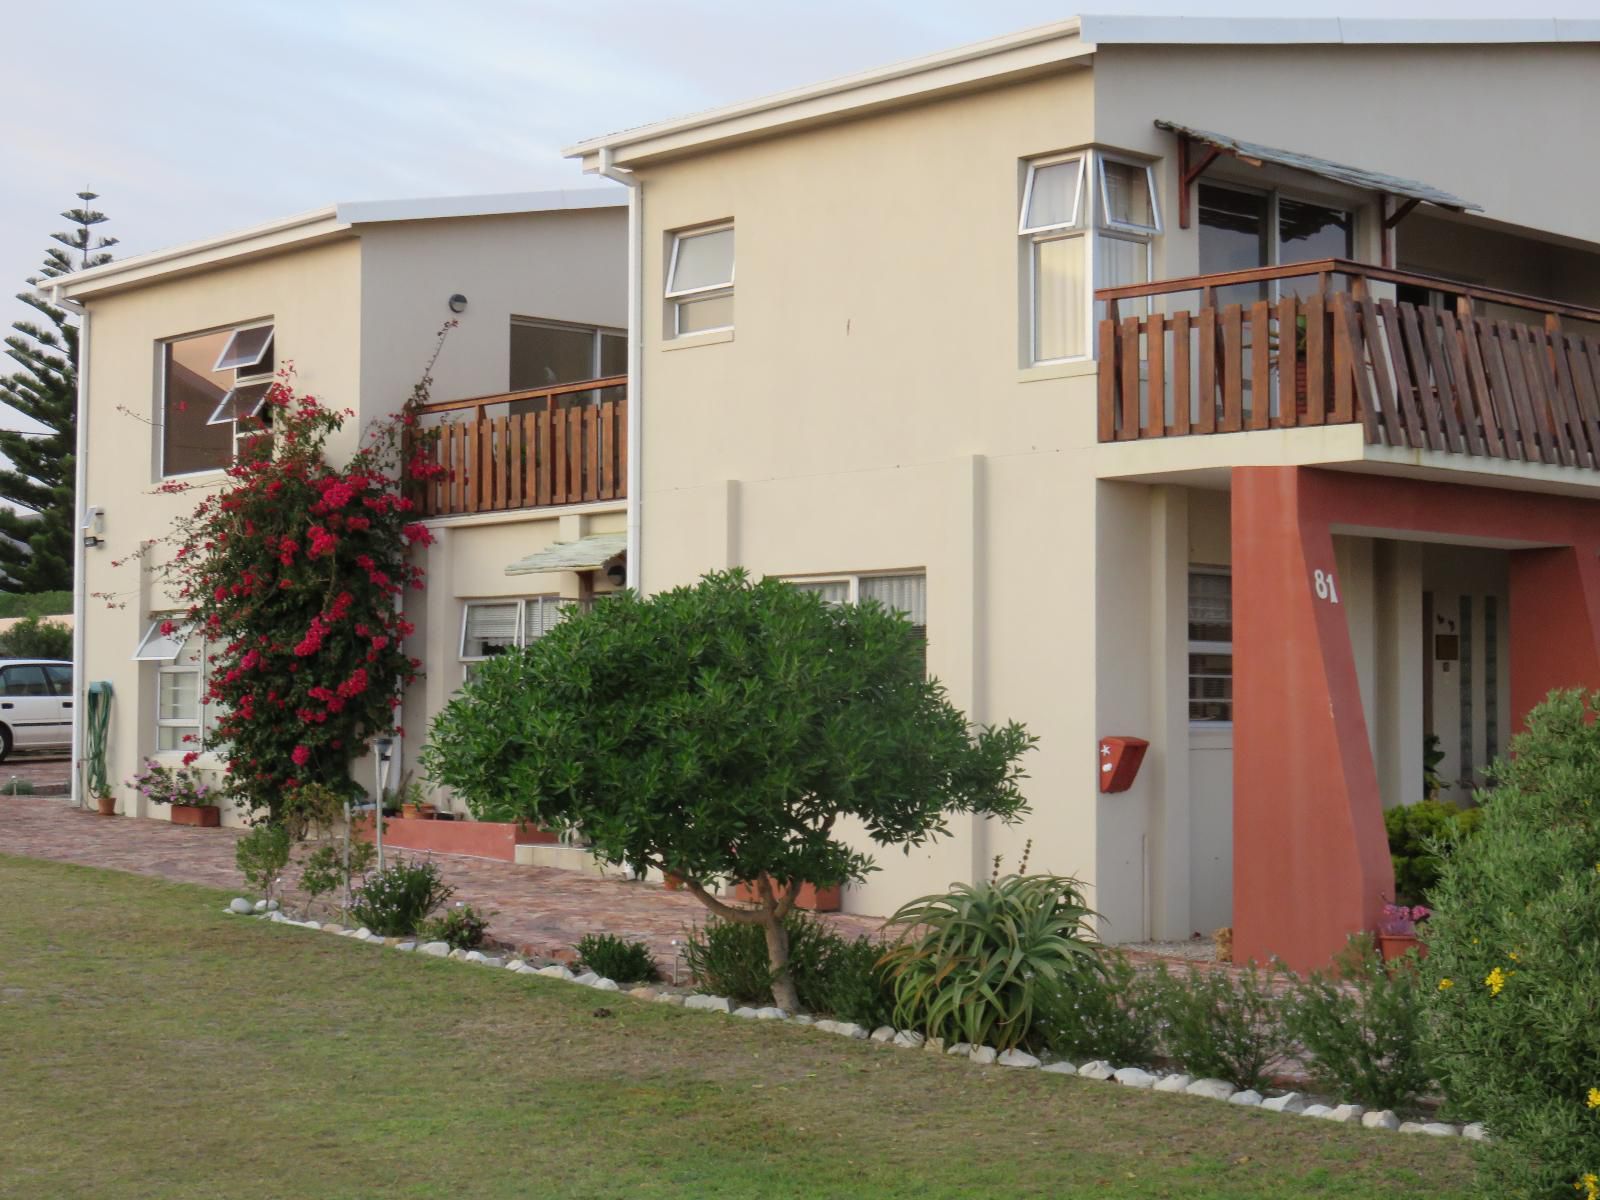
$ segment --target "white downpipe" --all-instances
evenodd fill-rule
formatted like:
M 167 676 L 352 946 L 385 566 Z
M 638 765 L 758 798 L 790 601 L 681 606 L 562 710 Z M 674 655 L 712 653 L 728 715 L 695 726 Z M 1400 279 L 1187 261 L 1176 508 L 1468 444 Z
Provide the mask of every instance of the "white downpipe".
M 73 599 L 73 687 L 74 697 L 71 736 L 71 800 L 78 808 L 85 805 L 83 744 L 86 713 L 87 680 L 85 667 L 86 581 L 86 555 L 84 541 L 84 515 L 87 511 L 86 492 L 88 457 L 88 407 L 90 314 L 85 306 L 60 297 L 58 289 L 52 289 L 51 303 L 79 314 L 76 423 L 75 438 L 75 483 Z
M 641 591 L 643 398 L 642 361 L 643 315 L 643 262 L 642 183 L 633 172 L 615 166 L 611 148 L 601 147 L 597 173 L 629 188 L 628 231 L 628 384 L 626 568 L 627 587 Z

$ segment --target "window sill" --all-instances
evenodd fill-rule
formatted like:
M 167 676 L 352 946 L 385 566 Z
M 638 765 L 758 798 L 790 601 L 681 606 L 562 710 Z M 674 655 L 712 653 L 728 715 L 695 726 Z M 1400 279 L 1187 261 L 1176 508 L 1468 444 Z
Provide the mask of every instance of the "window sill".
M 1096 374 L 1098 365 L 1094 359 L 1077 359 L 1067 361 L 1046 363 L 1020 369 L 1018 373 L 1018 381 L 1023 383 L 1091 375 Z
M 732 342 L 734 338 L 734 328 L 727 328 L 692 334 L 680 335 L 662 342 L 660 348 L 664 351 L 678 350 L 701 346 Z

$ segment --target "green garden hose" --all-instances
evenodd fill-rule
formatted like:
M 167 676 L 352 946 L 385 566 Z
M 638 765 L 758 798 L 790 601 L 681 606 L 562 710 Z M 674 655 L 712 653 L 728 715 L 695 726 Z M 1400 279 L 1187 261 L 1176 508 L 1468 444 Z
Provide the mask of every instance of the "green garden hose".
M 88 770 L 88 789 L 91 795 L 98 796 L 111 794 L 107 774 L 106 749 L 113 686 L 109 681 L 96 681 L 89 684 L 87 694 L 86 733 L 86 755 Z

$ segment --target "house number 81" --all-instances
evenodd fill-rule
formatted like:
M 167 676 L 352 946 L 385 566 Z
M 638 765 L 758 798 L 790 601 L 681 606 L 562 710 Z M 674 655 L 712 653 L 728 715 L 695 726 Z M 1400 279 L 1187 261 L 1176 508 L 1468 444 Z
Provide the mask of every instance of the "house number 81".
M 1319 569 L 1314 571 L 1314 584 L 1317 597 L 1333 604 L 1338 604 L 1339 600 L 1335 580 L 1332 572 Z

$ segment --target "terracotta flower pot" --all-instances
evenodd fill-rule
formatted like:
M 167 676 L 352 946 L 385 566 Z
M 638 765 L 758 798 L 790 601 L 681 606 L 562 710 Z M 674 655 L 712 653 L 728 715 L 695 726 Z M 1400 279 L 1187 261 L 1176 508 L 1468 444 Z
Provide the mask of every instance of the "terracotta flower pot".
M 171 820 L 173 824 L 204 827 L 220 827 L 220 807 L 213 805 L 195 805 L 173 804 L 171 808 Z
M 114 795 L 101 795 L 96 797 L 99 814 L 103 816 L 117 816 L 117 801 Z
M 413 803 L 402 803 L 402 817 L 406 819 L 415 819 L 419 817 L 419 806 Z
M 669 872 L 663 872 L 663 882 L 667 891 L 675 891 L 680 890 L 684 887 L 685 881 L 682 877 Z
M 1427 957 L 1427 945 L 1420 941 L 1415 933 L 1381 933 L 1377 936 L 1382 957 L 1385 962 L 1392 961 L 1402 958 L 1413 948 L 1417 950 L 1419 957 Z

